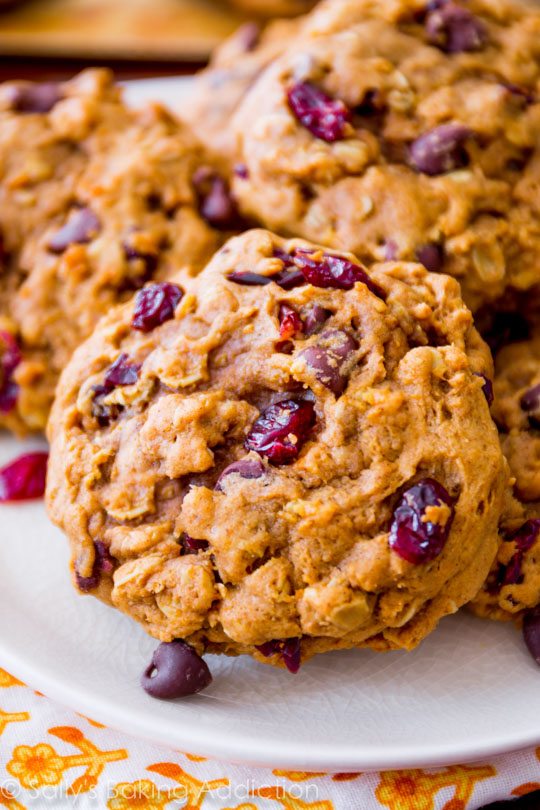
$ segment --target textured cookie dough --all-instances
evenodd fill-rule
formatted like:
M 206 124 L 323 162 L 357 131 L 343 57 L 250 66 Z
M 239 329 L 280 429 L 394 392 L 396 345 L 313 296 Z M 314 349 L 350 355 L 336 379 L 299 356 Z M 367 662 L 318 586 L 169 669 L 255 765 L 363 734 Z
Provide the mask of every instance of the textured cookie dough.
M 213 53 L 209 66 L 195 77 L 189 99 L 178 106 L 177 111 L 180 117 L 189 124 L 208 151 L 233 163 L 236 152 L 235 138 L 230 124 L 232 116 L 254 82 L 267 65 L 283 52 L 287 44 L 300 30 L 301 20 L 275 20 L 265 27 L 253 21 L 242 26 Z
M 228 0 L 233 6 L 254 14 L 268 16 L 294 16 L 305 13 L 315 4 L 315 0 Z
M 311 238 L 332 247 L 351 250 L 364 260 L 417 259 L 434 271 L 444 270 L 461 281 L 465 300 L 473 309 L 500 296 L 509 286 L 524 290 L 540 281 L 539 183 L 540 175 L 540 13 L 537 7 L 507 0 L 444 0 L 429 4 L 419 0 L 327 0 L 313 11 L 290 47 L 263 72 L 234 116 L 232 127 L 238 146 L 237 160 L 247 168 L 233 185 L 245 213 L 279 232 Z
M 515 480 L 514 491 L 518 501 L 505 521 L 505 528 L 497 557 L 488 580 L 472 606 L 473 610 L 481 615 L 497 619 L 519 618 L 524 612 L 540 604 L 540 334 L 534 332 L 529 339 L 509 344 L 497 354 L 494 387 L 495 396 L 492 413 L 499 428 L 502 448 Z
M 48 496 L 50 515 L 70 538 L 75 583 L 137 619 L 152 636 L 165 641 L 183 637 L 200 652 L 247 653 L 274 664 L 294 650 L 304 659 L 327 650 L 360 646 L 411 649 L 444 617 L 474 596 L 487 574 L 497 548 L 497 530 L 508 474 L 483 389 L 492 372 L 490 355 L 473 326 L 455 279 L 427 272 L 421 265 L 397 262 L 362 268 L 351 254 L 331 254 L 300 240 L 288 242 L 258 229 L 229 241 L 199 276 L 178 287 L 147 287 L 136 299 L 111 313 L 75 354 L 63 374 L 49 425 L 51 451 Z
M 44 429 L 58 375 L 76 346 L 88 336 L 98 319 L 117 303 L 125 300 L 149 280 L 182 271 L 197 272 L 223 240 L 198 211 L 205 211 L 197 180 L 208 158 L 190 133 L 157 105 L 136 113 L 125 106 L 107 71 L 89 71 L 64 85 L 6 85 L 0 88 L 0 164 L 3 170 L 0 180 L 0 229 L 4 238 L 0 301 L 0 388 L 0 425 L 21 432 Z M 19 346 L 19 360 L 14 369 L 1 350 L 11 335 Z M 207 196 L 214 180 L 210 169 L 204 184 Z M 19 389 L 16 397 L 9 396 L 15 385 Z

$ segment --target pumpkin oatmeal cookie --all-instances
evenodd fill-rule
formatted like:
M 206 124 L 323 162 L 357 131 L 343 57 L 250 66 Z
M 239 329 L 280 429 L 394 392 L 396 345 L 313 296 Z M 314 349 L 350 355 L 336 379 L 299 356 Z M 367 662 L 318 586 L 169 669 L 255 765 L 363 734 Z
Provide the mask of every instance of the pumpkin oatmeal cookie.
M 395 259 L 417 260 L 433 271 L 444 271 L 461 280 L 465 301 L 474 309 L 499 297 L 508 287 L 525 290 L 539 283 L 540 221 L 540 12 L 538 7 L 512 0 L 435 0 L 327 0 L 313 11 L 285 52 L 259 76 L 231 122 L 238 149 L 236 158 L 245 168 L 234 180 L 235 193 L 245 213 L 275 230 L 316 240 L 334 248 L 352 250 L 364 261 Z
M 138 112 L 125 107 L 109 73 L 103 71 L 89 71 L 63 85 L 8 84 L 0 88 L 0 162 L 4 170 L 0 182 L 0 231 L 3 236 L 3 271 L 0 277 L 0 425 L 20 433 L 44 429 L 58 376 L 76 346 L 89 335 L 99 318 L 151 279 L 182 271 L 197 272 L 224 239 L 220 233 L 236 215 L 224 182 L 208 164 L 206 154 L 192 135 L 157 105 Z
M 486 398 L 492 371 L 490 354 L 474 328 L 454 278 L 429 273 L 419 264 L 397 262 L 363 267 L 355 257 L 255 230 L 227 242 L 198 277 L 148 285 L 130 302 L 110 313 L 74 355 L 62 376 L 49 427 L 51 451 L 48 497 L 49 514 L 70 538 L 75 584 L 129 614 L 161 642 L 183 639 L 199 652 L 242 653 L 296 670 L 300 661 L 322 651 L 361 646 L 411 649 L 435 627 L 441 617 L 455 611 L 479 590 L 497 550 L 497 531 L 508 475 Z
M 533 330 L 533 334 L 525 340 L 511 343 L 500 350 L 495 361 L 494 399 L 492 414 L 499 428 L 502 448 L 515 479 L 514 490 L 517 500 L 505 521 L 502 539 L 496 559 L 486 583 L 471 607 L 476 613 L 496 619 L 520 619 L 527 612 L 540 605 L 540 334 Z

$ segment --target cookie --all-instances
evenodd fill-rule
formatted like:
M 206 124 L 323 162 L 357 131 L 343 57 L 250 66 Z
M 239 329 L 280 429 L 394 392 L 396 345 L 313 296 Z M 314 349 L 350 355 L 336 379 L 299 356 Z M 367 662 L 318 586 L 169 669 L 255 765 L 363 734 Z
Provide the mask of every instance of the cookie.
M 270 62 L 283 52 L 287 44 L 298 32 L 301 24 L 299 20 L 275 20 L 265 27 L 253 21 L 242 26 L 213 53 L 209 66 L 195 77 L 189 97 L 177 110 L 178 115 L 189 125 L 210 153 L 234 163 L 236 144 L 230 124 L 231 118 L 246 94 L 259 75 Z M 235 168 L 242 173 L 242 167 Z
M 228 215 L 225 185 L 207 164 L 206 154 L 188 131 L 157 105 L 136 113 L 124 106 L 107 72 L 91 71 L 64 86 L 26 85 L 2 87 L 1 98 L 19 98 L 18 107 L 0 114 L 0 160 L 7 169 L 0 183 L 0 227 L 5 236 L 5 266 L 0 297 L 0 365 L 4 381 L 0 386 L 0 424 L 19 433 L 44 429 L 58 376 L 76 346 L 89 335 L 99 318 L 151 279 L 182 271 L 197 272 L 223 240 L 220 229 Z M 10 352 L 1 349 L 13 339 L 17 345 L 18 359 L 15 366 Z
M 504 521 L 503 538 L 489 578 L 471 607 L 478 614 L 501 620 L 520 618 L 524 613 L 540 604 L 540 420 L 540 333 L 533 334 L 527 340 L 510 343 L 497 354 L 494 387 L 495 396 L 492 412 L 500 431 L 501 445 L 515 480 L 514 492 L 518 501 Z
M 493 301 L 511 287 L 524 291 L 539 282 L 538 256 L 540 251 L 538 182 L 540 174 L 540 13 L 538 8 L 511 0 L 445 0 L 429 4 L 422 0 L 327 0 L 316 8 L 288 49 L 263 72 L 241 104 L 231 124 L 238 150 L 236 158 L 246 169 L 235 177 L 234 190 L 245 213 L 278 232 L 314 239 L 333 248 L 352 250 L 363 260 L 404 259 L 421 261 L 430 271 L 444 271 L 461 280 L 465 301 L 475 310 L 483 303 Z
M 508 474 L 485 395 L 486 381 L 492 373 L 490 354 L 474 328 L 455 279 L 428 273 L 421 265 L 399 262 L 363 267 L 351 254 L 333 253 L 299 240 L 287 241 L 257 229 L 228 242 L 196 279 L 145 287 L 133 301 L 110 313 L 74 355 L 62 376 L 49 426 L 51 453 L 47 500 L 51 518 L 69 536 L 76 587 L 113 603 L 161 641 L 184 639 L 199 652 L 248 653 L 260 660 L 291 666 L 325 650 L 362 646 L 410 649 L 479 590 L 496 552 L 497 530 Z

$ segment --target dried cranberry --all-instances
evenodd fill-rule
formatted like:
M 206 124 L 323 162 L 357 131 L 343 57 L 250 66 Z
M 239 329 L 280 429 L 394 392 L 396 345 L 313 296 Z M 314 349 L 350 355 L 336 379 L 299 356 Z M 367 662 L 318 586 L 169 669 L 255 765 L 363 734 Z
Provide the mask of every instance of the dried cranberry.
M 416 257 L 420 263 L 422 263 L 427 270 L 431 272 L 438 273 L 442 271 L 444 264 L 444 249 L 439 243 L 427 243 L 419 247 L 416 251 Z
M 449 535 L 454 516 L 454 501 L 444 487 L 433 479 L 427 478 L 418 482 L 404 492 L 394 512 L 392 523 L 390 528 L 389 545 L 398 554 L 410 563 L 420 564 L 432 561 L 442 552 Z M 430 521 L 426 511 L 431 507 L 440 507 L 447 506 L 450 512 L 444 524 Z
M 111 390 L 119 386 L 134 385 L 138 380 L 141 365 L 130 362 L 128 355 L 123 352 L 111 365 L 106 372 L 104 379 L 104 384 Z
M 279 334 L 282 339 L 287 340 L 296 336 L 302 333 L 304 327 L 302 319 L 296 310 L 286 303 L 280 303 L 279 312 L 278 316 L 280 325 Z
M 180 539 L 180 543 L 183 554 L 196 554 L 201 551 L 208 549 L 209 545 L 208 541 L 193 538 L 186 533 L 183 533 Z
M 520 400 L 520 407 L 527 415 L 530 426 L 535 429 L 540 427 L 540 384 L 537 384 L 523 394 Z
M 212 677 L 208 666 L 190 645 L 180 639 L 161 643 L 154 652 L 150 664 L 143 673 L 141 677 L 141 684 L 144 690 L 152 696 L 161 699 L 173 699 L 197 693 L 209 686 L 212 681 Z
M 482 389 L 489 407 L 492 405 L 494 400 L 494 394 L 493 383 L 488 377 L 483 374 L 479 373 L 474 374 L 484 380 L 482 387 Z
M 19 85 L 9 89 L 8 99 L 11 107 L 14 111 L 22 113 L 33 113 L 42 114 L 50 112 L 54 107 L 63 98 L 60 86 L 56 83 L 50 82 L 46 83 L 42 83 Z
M 316 137 L 328 142 L 333 142 L 343 139 L 346 134 L 346 125 L 350 122 L 352 117 L 351 110 L 340 100 L 331 98 L 319 88 L 308 82 L 300 82 L 290 87 L 287 92 L 288 105 L 299 122 Z
M 223 491 L 223 481 L 230 475 L 235 474 L 244 479 L 257 479 L 263 476 L 265 469 L 261 461 L 254 459 L 243 459 L 227 466 L 220 475 L 215 485 L 215 491 Z
M 274 655 L 280 655 L 288 671 L 295 674 L 299 671 L 301 663 L 301 642 L 300 638 L 291 638 L 266 642 L 261 645 L 256 645 L 256 649 L 265 657 L 270 657 Z
M 5 413 L 12 411 L 16 404 L 19 391 L 18 385 L 14 382 L 13 377 L 15 370 L 20 363 L 22 359 L 19 347 L 14 337 L 9 333 L 4 331 L 0 331 L 0 347 L 3 343 L 3 351 L 0 357 L 0 412 Z
M 330 330 L 321 334 L 319 343 L 303 350 L 299 355 L 305 362 L 308 368 L 312 370 L 316 379 L 336 395 L 340 396 L 346 388 L 349 376 L 343 372 L 343 368 L 352 354 L 358 347 L 358 343 L 355 338 L 340 330 Z
M 472 135 L 470 128 L 459 124 L 444 124 L 426 132 L 411 144 L 409 153 L 411 165 L 420 172 L 433 176 L 439 175 L 456 170 L 469 164 L 469 157 L 465 147 L 466 142 Z
M 173 318 L 177 306 L 184 294 L 183 290 L 176 284 L 167 282 L 158 282 L 150 285 L 139 291 L 136 297 L 132 322 L 132 327 L 143 332 L 148 332 L 165 322 Z
M 48 454 L 44 452 L 32 452 L 21 456 L 0 469 L 0 502 L 6 502 L 30 500 L 42 497 L 45 491 Z
M 425 24 L 428 41 L 448 53 L 456 53 L 473 51 L 481 49 L 485 45 L 487 38 L 487 34 L 484 24 L 467 9 L 460 6 L 451 0 L 439 3 L 427 13 Z
M 313 402 L 306 400 L 295 400 L 287 399 L 275 403 L 264 410 L 252 427 L 245 441 L 246 450 L 252 450 L 267 458 L 273 465 L 285 465 L 293 463 L 297 458 L 302 447 L 315 423 L 315 411 Z
M 536 663 L 540 666 L 540 606 L 538 606 L 527 613 L 524 618 L 523 625 L 523 634 L 526 645 Z
M 507 542 L 513 542 L 516 548 L 516 550 L 509 562 L 504 569 L 504 575 L 502 579 L 502 585 L 520 584 L 523 580 L 522 568 L 525 555 L 532 547 L 537 540 L 540 530 L 540 519 L 530 519 L 523 524 L 518 531 L 506 538 Z
M 51 252 L 59 254 L 63 253 L 71 244 L 85 244 L 90 242 L 101 230 L 101 224 L 98 218 L 90 208 L 85 207 L 74 210 L 66 223 L 50 240 L 48 244 L 48 248 Z
M 97 588 L 99 586 L 102 574 L 111 574 L 114 570 L 114 560 L 110 554 L 107 546 L 102 541 L 94 541 L 94 545 L 95 555 L 92 573 L 89 577 L 83 577 L 75 570 L 75 575 L 78 588 L 84 592 L 88 592 Z
M 365 284 L 371 292 L 381 298 L 385 299 L 385 294 L 381 287 L 371 280 L 367 273 L 361 266 L 341 257 L 323 253 L 320 258 L 305 252 L 298 251 L 295 256 L 295 265 L 299 267 L 307 281 L 314 286 L 325 288 L 331 288 L 351 290 L 357 282 Z

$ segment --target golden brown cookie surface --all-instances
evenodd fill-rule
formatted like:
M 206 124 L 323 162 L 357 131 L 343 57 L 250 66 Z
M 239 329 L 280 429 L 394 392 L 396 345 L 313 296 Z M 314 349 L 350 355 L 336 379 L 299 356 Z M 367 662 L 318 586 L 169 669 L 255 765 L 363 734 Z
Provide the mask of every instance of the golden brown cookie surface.
M 540 108 L 540 12 L 532 6 L 508 0 L 494 4 L 487 0 L 447 0 L 436 5 L 406 0 L 359 1 L 329 0 L 314 10 L 287 50 L 259 77 L 233 119 L 232 127 L 238 146 L 237 160 L 246 165 L 245 175 L 235 177 L 235 192 L 246 212 L 273 229 L 314 239 L 332 247 L 351 250 L 366 260 L 402 259 L 420 260 L 431 270 L 446 271 L 461 281 L 466 302 L 474 308 L 497 297 L 509 286 L 524 290 L 539 282 L 538 200 Z
M 125 106 L 107 71 L 89 71 L 63 85 L 14 84 L 0 87 L 0 157 L 4 170 L 0 183 L 0 228 L 4 238 L 4 272 L 0 282 L 0 331 L 13 336 L 19 347 L 20 358 L 15 367 L 9 357 L 0 363 L 9 382 L 8 401 L 0 410 L 0 424 L 20 432 L 44 429 L 58 375 L 76 346 L 89 334 L 99 318 L 149 280 L 181 271 L 196 272 L 219 245 L 222 237 L 203 218 L 216 179 L 211 173 L 197 181 L 207 157 L 192 135 L 158 106 L 136 113 Z M 5 402 L 0 385 L 0 403 Z
M 286 242 L 265 231 L 251 231 L 227 243 L 199 276 L 177 286 L 148 286 L 130 303 L 112 312 L 76 353 L 62 377 L 50 425 L 51 457 L 48 499 L 51 516 L 69 536 L 78 587 L 110 600 L 161 640 L 183 638 L 200 650 L 252 654 L 274 662 L 286 639 L 304 659 L 321 650 L 363 645 L 412 648 L 446 615 L 456 610 L 479 589 L 494 556 L 507 472 L 483 390 L 483 378 L 491 376 L 491 360 L 461 300 L 457 283 L 446 276 L 429 274 L 422 266 L 397 262 L 365 269 L 350 255 L 328 253 L 305 242 Z

